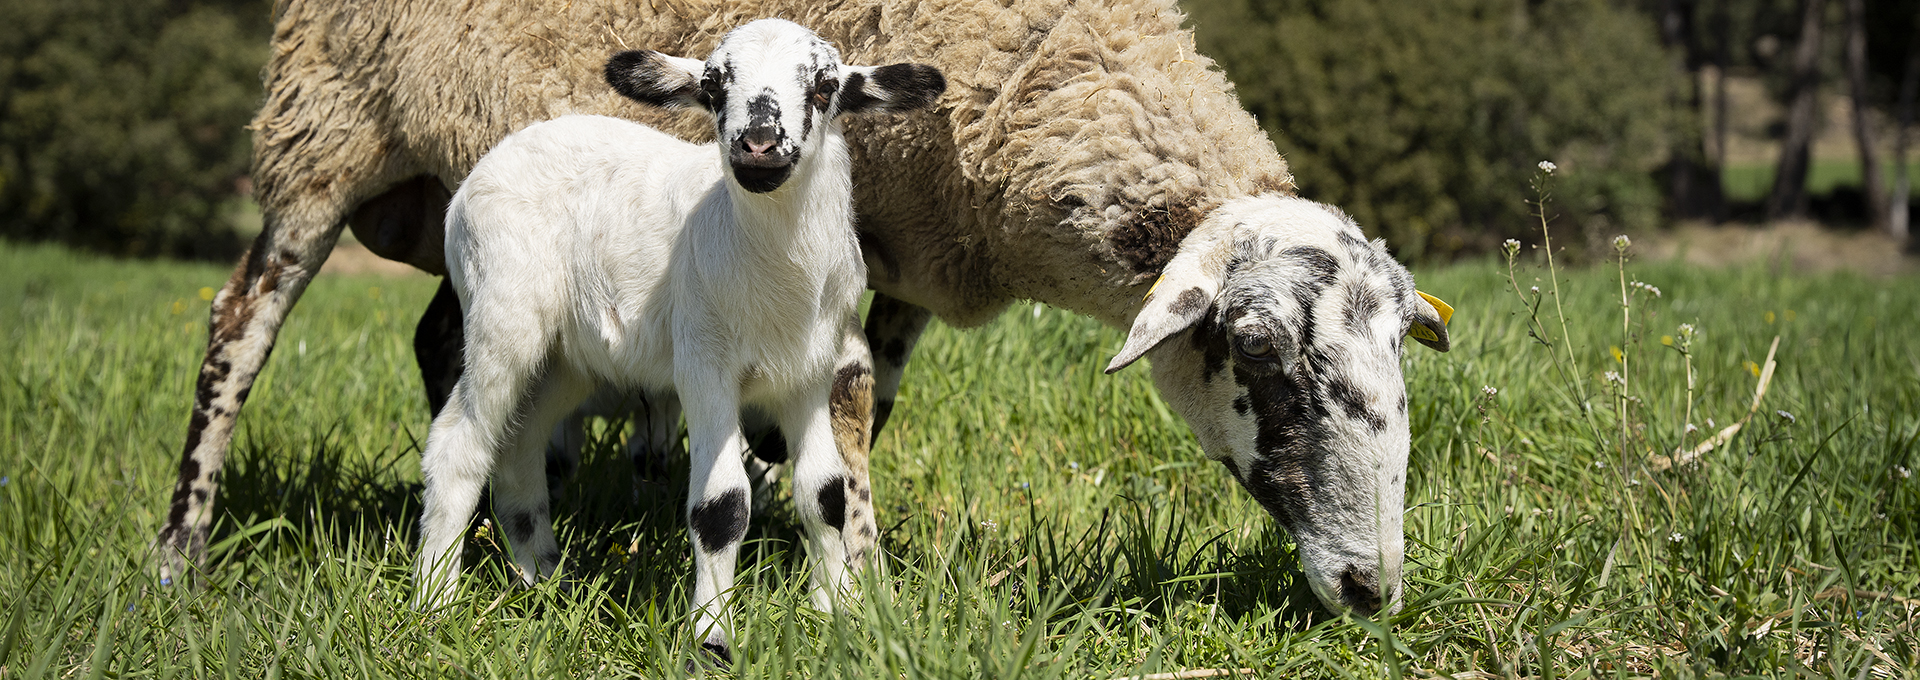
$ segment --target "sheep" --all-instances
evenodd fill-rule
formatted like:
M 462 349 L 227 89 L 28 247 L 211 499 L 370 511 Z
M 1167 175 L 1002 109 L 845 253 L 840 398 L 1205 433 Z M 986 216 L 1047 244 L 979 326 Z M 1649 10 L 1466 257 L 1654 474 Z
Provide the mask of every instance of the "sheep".
M 694 600 L 703 647 L 724 663 L 730 653 L 723 615 L 750 509 L 739 409 L 749 403 L 770 412 L 793 443 L 795 497 L 807 532 L 816 606 L 826 609 L 848 581 L 846 566 L 865 562 L 876 537 L 872 515 L 851 516 L 823 499 L 869 493 L 864 470 L 850 470 L 838 455 L 828 403 L 846 400 L 847 381 L 835 375 L 847 351 L 863 343 L 856 314 L 866 275 L 853 229 L 850 164 L 839 116 L 912 110 L 930 105 L 946 85 L 936 68 L 908 63 L 876 67 L 844 65 L 834 47 L 794 22 L 763 18 L 728 32 L 705 62 L 648 51 L 622 52 L 605 66 L 606 79 L 619 93 L 650 106 L 698 108 L 712 113 L 716 144 L 693 145 L 639 123 L 604 116 L 568 115 L 514 132 L 480 160 L 452 198 L 446 217 L 446 262 L 465 317 L 466 366 L 430 432 L 423 456 L 424 514 L 417 572 L 426 606 L 451 601 L 460 563 L 458 547 L 488 474 L 516 568 L 527 583 L 552 573 L 560 559 L 549 520 L 544 470 L 545 434 L 599 384 L 676 392 L 689 425 L 692 458 L 687 517 L 694 546 Z
M 1212 61 L 1198 53 L 1174 0 L 856 0 L 842 4 L 770 0 L 368 2 L 352 4 L 289 0 L 279 5 L 265 104 L 255 120 L 254 179 L 265 227 L 216 300 L 172 505 L 159 536 L 166 575 L 203 555 L 217 476 L 242 401 L 287 313 L 345 225 L 378 254 L 443 274 L 438 221 L 448 192 L 484 151 L 517 126 L 565 113 L 594 113 L 641 120 L 689 139 L 705 139 L 701 121 L 632 106 L 583 74 L 630 38 L 695 52 L 745 16 L 781 16 L 810 25 L 860 63 L 918 62 L 941 68 L 950 86 L 934 109 L 879 126 L 849 121 L 857 229 L 874 298 L 867 320 L 875 408 L 844 423 L 883 423 L 913 342 L 934 314 L 955 327 L 978 326 L 1020 298 L 1080 312 L 1129 333 L 1124 356 L 1150 355 L 1157 390 L 1189 424 L 1207 456 L 1222 463 L 1296 540 L 1309 584 L 1328 608 L 1372 612 L 1399 600 L 1405 466 L 1410 440 L 1398 326 L 1439 351 L 1450 346 L 1440 310 L 1412 291 L 1411 276 L 1337 210 L 1298 200 L 1288 167 Z M 458 305 L 444 285 L 414 339 L 432 402 L 459 367 Z M 866 462 L 866 441 L 840 431 L 842 456 Z M 1366 352 L 1327 343 L 1361 338 L 1322 331 L 1370 329 Z

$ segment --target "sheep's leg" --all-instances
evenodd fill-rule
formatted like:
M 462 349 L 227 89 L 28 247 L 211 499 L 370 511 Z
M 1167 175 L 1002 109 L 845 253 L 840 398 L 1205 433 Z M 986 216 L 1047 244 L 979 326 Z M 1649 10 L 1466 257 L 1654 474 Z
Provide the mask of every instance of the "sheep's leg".
M 626 451 L 634 470 L 635 492 L 636 502 L 643 484 L 664 480 L 667 475 L 667 459 L 684 455 L 680 433 L 681 405 L 677 393 L 669 391 L 638 391 L 634 394 L 638 404 L 631 414 L 632 421 Z
M 735 378 L 717 373 L 682 370 L 676 380 L 688 423 L 692 465 L 689 477 L 688 519 L 693 546 L 695 584 L 692 604 L 696 609 L 696 632 L 703 648 L 719 663 L 728 664 L 731 660 L 727 607 L 739 546 L 747 531 L 751 508 L 749 484 L 742 460 L 747 447 L 739 425 L 739 401 Z
M 876 438 L 890 417 L 905 368 L 916 343 L 932 317 L 930 310 L 875 292 L 864 326 L 867 345 L 873 349 L 872 357 L 875 409 L 871 435 Z
M 462 334 L 462 313 L 457 295 L 449 278 L 443 277 L 439 287 L 416 327 L 413 348 L 432 416 L 439 415 L 461 373 L 464 359 L 464 338 Z
M 849 569 L 862 569 L 871 559 L 877 538 L 868 473 L 868 451 L 873 408 L 873 382 L 869 354 L 856 326 L 849 322 L 843 337 L 842 350 L 831 386 L 805 394 L 790 405 L 781 423 L 795 444 L 793 471 L 794 497 L 808 537 L 810 562 L 813 568 L 813 603 L 819 609 L 830 610 L 835 597 L 846 590 L 850 582 Z
M 546 434 L 556 430 L 556 424 L 563 419 L 580 418 L 575 408 L 591 391 L 592 381 L 567 367 L 550 364 L 545 377 L 535 389 L 515 434 L 503 449 L 492 476 L 494 511 L 507 538 L 512 560 L 527 586 L 553 573 L 560 560 L 560 553 L 552 530 Z
M 269 211 L 265 227 L 212 302 L 207 347 L 198 375 L 193 404 L 169 512 L 156 540 L 160 582 L 168 585 L 185 574 L 189 560 L 196 565 L 204 559 L 221 470 L 237 419 L 255 379 L 268 357 L 282 323 L 339 238 L 346 207 L 324 202 Z

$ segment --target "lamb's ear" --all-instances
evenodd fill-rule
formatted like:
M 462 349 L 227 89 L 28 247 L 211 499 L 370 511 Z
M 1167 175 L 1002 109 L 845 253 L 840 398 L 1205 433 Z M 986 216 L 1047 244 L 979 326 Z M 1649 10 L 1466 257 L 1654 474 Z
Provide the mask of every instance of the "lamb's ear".
M 1210 228 L 1204 224 L 1183 240 L 1180 250 L 1166 265 L 1161 276 L 1149 290 L 1142 309 L 1136 317 L 1126 342 L 1104 371 L 1109 374 L 1126 367 L 1174 334 L 1193 326 L 1211 309 L 1223 286 L 1231 229 Z
M 1448 352 L 1450 348 L 1450 340 L 1447 329 L 1453 309 L 1444 302 L 1423 292 L 1417 291 L 1416 298 L 1412 300 L 1412 323 L 1407 334 L 1423 344 L 1440 352 Z
M 942 73 L 935 67 L 920 64 L 903 63 L 877 67 L 848 66 L 840 98 L 840 113 L 897 112 L 930 107 L 945 90 L 946 82 Z
M 707 98 L 700 86 L 705 70 L 705 63 L 697 60 L 675 57 L 651 50 L 635 50 L 618 53 L 608 61 L 605 67 L 605 80 L 622 95 L 645 104 L 666 108 L 707 107 Z

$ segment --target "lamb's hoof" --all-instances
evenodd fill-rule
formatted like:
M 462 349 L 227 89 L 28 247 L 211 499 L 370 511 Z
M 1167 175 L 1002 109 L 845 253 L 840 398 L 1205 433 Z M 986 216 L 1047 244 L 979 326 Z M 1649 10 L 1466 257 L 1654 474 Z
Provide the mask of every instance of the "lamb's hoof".
M 687 661 L 686 672 L 691 675 L 699 675 L 704 667 L 722 671 L 728 670 L 731 665 L 731 656 L 730 649 L 726 643 L 709 640 L 701 644 L 702 653 Z

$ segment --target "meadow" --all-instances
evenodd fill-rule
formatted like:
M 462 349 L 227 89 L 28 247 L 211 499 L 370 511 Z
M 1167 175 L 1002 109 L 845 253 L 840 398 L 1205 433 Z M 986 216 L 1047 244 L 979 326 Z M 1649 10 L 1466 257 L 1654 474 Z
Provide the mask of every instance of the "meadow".
M 1377 621 L 1326 614 L 1307 590 L 1289 539 L 1198 445 L 1138 368 L 1101 374 L 1123 335 L 1066 312 L 1019 303 L 988 327 L 962 332 L 936 325 L 923 340 L 872 461 L 884 557 L 861 581 L 862 598 L 831 614 L 810 609 L 798 523 L 782 488 L 752 523 L 739 572 L 735 666 L 718 677 L 1105 678 L 1221 669 L 1216 677 L 1507 677 L 1911 676 L 1920 665 L 1920 479 L 1920 280 L 1793 275 L 1762 264 L 1720 271 L 1633 260 L 1550 274 L 1530 247 L 1509 264 L 1493 259 L 1415 271 L 1423 289 L 1454 304 L 1452 353 L 1407 349 L 1413 444 L 1407 491 L 1407 598 L 1403 611 Z M 635 490 L 614 422 L 597 428 L 581 473 L 555 508 L 570 581 L 516 587 L 489 523 L 475 527 L 459 603 L 433 614 L 409 609 L 422 445 L 429 417 L 409 348 L 413 324 L 433 290 L 430 278 L 320 277 L 294 312 L 249 402 L 227 466 L 212 558 L 197 587 L 159 585 L 146 552 L 170 492 L 213 287 L 228 277 L 221 266 L 108 260 L 51 247 L 0 244 L 0 678 L 679 677 L 693 652 L 686 618 L 689 546 L 681 518 L 686 474 Z M 1676 449 L 1690 449 L 1752 412 L 1732 440 L 1663 471 Z M 1776 367 L 1757 410 L 1753 398 L 1777 336 Z

